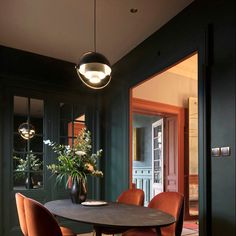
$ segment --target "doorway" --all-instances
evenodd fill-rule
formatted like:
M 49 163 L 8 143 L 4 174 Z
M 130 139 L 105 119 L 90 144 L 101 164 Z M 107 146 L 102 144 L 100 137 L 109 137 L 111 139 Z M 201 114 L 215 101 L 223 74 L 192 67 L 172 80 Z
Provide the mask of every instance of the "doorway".
M 145 193 L 145 205 L 147 205 L 151 198 L 161 191 L 178 191 L 184 194 L 184 177 L 182 169 L 184 162 L 184 109 L 178 107 L 145 100 L 141 99 L 133 98 L 131 107 L 132 115 L 132 130 L 133 136 L 132 140 L 133 144 L 132 151 L 132 182 L 139 188 L 143 189 Z
M 183 193 L 185 197 L 186 207 L 185 217 L 189 219 L 197 219 L 198 215 L 198 137 L 197 133 L 198 129 L 198 63 L 198 54 L 194 53 L 163 72 L 158 74 L 136 86 L 131 89 L 131 101 L 130 105 L 131 119 L 131 137 L 133 145 L 131 146 L 130 159 L 131 171 L 130 175 L 133 183 L 138 187 L 143 186 L 144 192 L 149 189 L 151 197 L 160 191 L 177 191 Z M 149 169 L 141 170 L 138 174 L 137 165 L 141 166 L 147 160 L 139 159 L 134 160 L 134 153 L 138 151 L 142 153 L 142 145 L 145 141 L 139 142 L 136 141 L 145 138 L 142 133 L 146 130 L 136 132 L 136 139 L 134 139 L 134 114 L 158 116 L 163 118 L 163 142 L 159 147 L 151 149 L 152 154 L 148 158 L 152 159 Z M 151 178 L 149 187 L 146 178 L 139 180 L 137 177 L 141 172 Z M 155 188 L 156 184 L 159 184 L 158 190 L 153 192 L 153 187 Z M 156 139 L 158 140 L 158 130 Z M 162 164 L 154 164 L 154 162 Z

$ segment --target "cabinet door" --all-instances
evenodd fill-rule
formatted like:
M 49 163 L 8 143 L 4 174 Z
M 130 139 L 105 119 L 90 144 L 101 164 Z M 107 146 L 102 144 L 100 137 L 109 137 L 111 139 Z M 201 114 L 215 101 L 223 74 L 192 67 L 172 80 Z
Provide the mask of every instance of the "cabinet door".
M 25 96 L 9 96 L 7 100 L 8 105 L 4 113 L 4 118 L 3 122 L 4 126 L 3 135 L 5 137 L 3 140 L 3 161 L 4 165 L 3 174 L 3 186 L 0 188 L 3 193 L 3 219 L 4 235 L 10 236 L 22 235 L 20 231 L 15 201 L 15 193 L 20 192 L 25 195 L 33 198 L 41 202 L 45 202 L 48 196 L 47 189 L 49 189 L 45 174 L 46 166 L 46 157 L 44 151 L 43 141 L 45 133 L 44 124 L 45 120 L 44 111 L 45 104 L 43 99 L 34 98 Z
M 69 198 L 69 191 L 65 188 L 65 184 L 55 185 L 55 179 L 47 169 L 47 164 L 55 163 L 56 159 L 55 153 L 48 146 L 44 145 L 43 140 L 49 139 L 54 142 L 73 145 L 74 140 L 78 133 L 85 123 L 85 111 L 84 106 L 63 103 L 24 96 L 13 96 L 9 95 L 7 99 L 7 105 L 4 111 L 3 150 L 3 171 L 1 191 L 3 194 L 3 208 L 2 215 L 4 216 L 2 220 L 4 233 L 3 236 L 16 236 L 21 235 L 15 201 L 15 193 L 20 192 L 26 196 L 34 199 L 42 203 L 55 199 Z M 61 221 L 63 220 L 63 225 L 71 227 L 77 233 L 80 229 L 85 230 L 86 226 L 83 226 L 75 222 L 58 219 Z M 26 123 L 24 132 L 33 132 L 34 134 L 26 136 L 19 132 L 21 125 Z

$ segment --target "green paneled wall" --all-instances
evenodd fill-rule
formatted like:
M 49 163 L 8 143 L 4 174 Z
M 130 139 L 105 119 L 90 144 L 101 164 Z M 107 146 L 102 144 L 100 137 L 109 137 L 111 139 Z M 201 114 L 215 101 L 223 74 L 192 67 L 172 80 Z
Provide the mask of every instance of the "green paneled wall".
M 105 147 L 105 187 L 104 191 L 105 199 L 115 201 L 118 195 L 125 189 L 130 188 L 128 183 L 129 179 L 129 173 L 128 169 L 129 163 L 128 153 L 129 147 L 129 134 L 127 121 L 129 117 L 128 110 L 128 101 L 129 95 L 126 88 L 126 93 L 119 94 L 119 96 L 113 96 L 109 101 L 109 105 L 115 108 L 106 113 L 105 121 L 106 128 L 104 149 Z
M 77 78 L 73 64 L 29 53 L 0 46 L 0 89 L 7 94 L 6 88 L 16 89 L 18 91 L 36 94 L 57 100 L 64 98 L 76 101 L 88 103 L 91 119 L 88 124 L 96 135 L 97 145 L 104 149 L 104 155 L 100 164 L 104 172 L 104 179 L 92 182 L 91 187 L 97 198 L 101 197 L 107 200 L 115 200 L 118 194 L 129 186 L 129 89 L 133 86 L 197 50 L 199 54 L 199 140 L 200 198 L 200 236 L 235 235 L 235 192 L 236 188 L 235 183 L 235 15 L 234 11 L 235 7 L 234 1 L 227 0 L 205 1 L 197 0 L 154 34 L 137 47 L 113 66 L 113 79 L 110 85 L 102 91 L 92 91 L 83 86 Z M 211 158 L 210 153 L 211 146 L 230 146 L 232 150 L 231 156 L 226 158 Z M 0 126 L 0 173 L 2 178 L 2 140 L 3 134 L 1 121 Z M 0 121 L 5 108 L 5 102 L 1 92 Z M 0 222 L 0 234 L 5 236 L 2 232 L 2 222 Z M 1 214 L 3 204 L 1 196 L 0 198 Z M 212 34 L 209 30 L 209 25 L 213 25 Z M 210 38 L 206 37 L 209 32 Z
M 15 192 L 11 190 L 11 136 L 12 114 L 12 99 L 13 95 L 24 96 L 28 96 L 45 100 L 45 137 L 50 139 L 57 140 L 59 135 L 59 127 L 58 123 L 59 107 L 60 102 L 79 104 L 85 108 L 87 116 L 86 120 L 88 127 L 95 134 L 93 138 L 94 145 L 100 147 L 100 128 L 99 119 L 100 99 L 99 92 L 92 91 L 85 88 L 74 73 L 74 66 L 73 64 L 34 54 L 0 46 L 0 87 L 1 91 L 0 98 L 0 170 L 1 177 L 0 194 L 0 212 L 1 216 L 0 221 L 0 235 L 5 236 L 16 235 L 20 235 L 20 229 L 16 226 L 17 218 L 14 194 Z M 62 189 L 56 188 L 52 178 L 49 178 L 50 174 L 47 170 L 45 175 L 48 180 L 43 190 L 36 190 L 22 191 L 26 195 L 44 203 L 53 199 L 64 198 L 68 198 L 70 194 Z M 97 198 L 101 198 L 100 186 L 100 182 L 90 178 L 89 183 L 89 197 Z M 75 229 L 77 233 L 78 227 L 78 223 L 64 221 L 63 223 Z M 90 229 L 91 231 L 91 226 L 79 225 L 80 232 Z M 47 161 L 50 162 L 53 156 L 46 152 Z
M 199 55 L 199 141 L 200 207 L 200 236 L 235 235 L 235 139 L 235 15 L 233 11 L 235 7 L 233 1 L 195 1 L 195 2 L 117 63 L 113 66 L 113 79 L 110 90 L 105 98 L 106 104 L 106 132 L 104 136 L 106 151 L 106 169 L 105 196 L 114 200 L 121 191 L 128 186 L 129 159 L 129 146 L 127 142 L 129 135 L 129 89 L 133 86 L 190 54 L 194 51 L 198 51 Z M 214 158 L 210 156 L 211 146 L 230 146 L 232 150 L 231 156 L 226 158 Z

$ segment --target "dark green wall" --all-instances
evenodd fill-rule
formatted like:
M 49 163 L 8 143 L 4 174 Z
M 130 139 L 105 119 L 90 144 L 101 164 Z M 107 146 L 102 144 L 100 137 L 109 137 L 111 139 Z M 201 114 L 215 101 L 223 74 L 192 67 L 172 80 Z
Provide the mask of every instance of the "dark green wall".
M 106 131 L 104 136 L 106 151 L 105 177 L 106 181 L 104 189 L 105 197 L 114 200 L 123 189 L 128 187 L 129 174 L 129 147 L 128 143 L 129 131 L 129 89 L 133 86 L 176 62 L 195 51 L 199 53 L 199 71 L 199 149 L 200 217 L 200 235 L 206 236 L 235 235 L 235 162 L 235 12 L 235 6 L 234 1 L 196 1 L 167 24 L 114 65 L 113 70 L 113 79 L 110 90 L 104 98 L 106 105 L 105 113 Z M 211 158 L 211 147 L 231 146 L 232 150 L 230 157 L 222 158 Z
M 78 80 L 73 64 L 58 60 L 0 46 L 0 81 L 1 101 L 0 108 L 2 113 L 5 103 L 3 94 L 7 95 L 9 88 L 18 91 L 30 93 L 56 100 L 65 99 L 76 100 L 80 102 L 88 102 L 90 114 L 92 118 L 89 122 L 92 132 L 96 134 L 98 141 L 96 145 L 104 147 L 104 155 L 101 163 L 105 176 L 101 183 L 101 192 L 98 184 L 93 182 L 92 189 L 108 200 L 114 200 L 121 191 L 129 186 L 129 89 L 133 86 L 197 50 L 199 54 L 199 139 L 200 203 L 200 236 L 235 235 L 235 96 L 235 8 L 234 1 L 230 0 L 201 1 L 197 0 L 167 24 L 113 66 L 113 79 L 110 85 L 102 91 L 92 91 L 88 89 Z M 210 148 L 216 146 L 230 146 L 232 150 L 231 156 L 227 158 L 213 158 L 210 154 Z M 0 139 L 0 173 L 2 177 L 2 121 L 0 127 L 1 134 Z M 0 205 L 2 211 L 2 197 Z
M 57 140 L 59 136 L 57 123 L 59 114 L 59 102 L 74 104 L 84 108 L 86 115 L 86 123 L 88 128 L 92 131 L 93 137 L 93 143 L 96 147 L 96 151 L 100 147 L 100 127 L 99 123 L 100 101 L 100 91 L 94 91 L 85 87 L 76 74 L 73 64 L 23 51 L 0 46 L 0 118 L 0 207 L 0 236 L 20 235 L 20 230 L 16 227 L 17 217 L 14 198 L 14 191 L 11 190 L 11 157 L 10 159 L 11 148 L 12 110 L 12 99 L 13 95 L 24 96 L 28 96 L 45 100 L 45 137 L 50 139 Z M 42 191 L 23 191 L 24 194 L 42 202 L 48 201 L 52 199 L 67 198 L 69 193 L 55 187 L 51 178 L 47 183 Z M 89 197 L 98 198 L 101 196 L 99 180 L 89 179 Z M 78 227 L 78 223 L 68 222 L 63 223 L 68 225 L 77 231 Z M 79 225 L 80 232 L 88 230 L 88 227 Z M 45 154 L 47 162 L 53 157 L 48 153 Z M 46 171 L 45 176 L 49 179 L 50 173 Z
M 3 156 L 2 149 L 3 136 L 2 135 L 2 126 L 3 114 L 4 113 L 0 112 L 0 186 L 3 186 L 3 180 L 2 175 L 3 177 L 2 164 L 3 164 L 2 161 L 3 158 L 1 157 Z M 0 191 L 0 219 L 0 224 L 2 224 L 3 214 L 3 200 L 2 202 L 3 196 L 3 191 Z M 3 95 L 2 97 L 3 91 L 1 84 L 0 86 L 0 111 L 4 110 L 3 109 Z M 0 227 L 0 235 L 3 235 L 2 227 Z

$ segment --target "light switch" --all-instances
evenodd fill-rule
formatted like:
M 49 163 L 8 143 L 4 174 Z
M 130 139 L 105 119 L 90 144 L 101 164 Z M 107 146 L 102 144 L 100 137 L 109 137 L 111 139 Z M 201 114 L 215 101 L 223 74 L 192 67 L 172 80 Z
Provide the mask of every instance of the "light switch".
M 219 157 L 221 153 L 221 149 L 218 147 L 214 148 L 212 148 L 211 151 L 212 156 L 217 157 Z
M 231 147 L 221 147 L 221 155 L 224 156 L 230 156 L 231 153 L 230 148 Z

